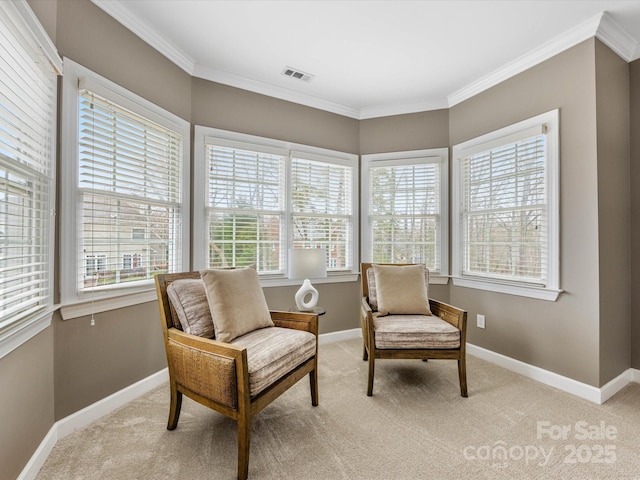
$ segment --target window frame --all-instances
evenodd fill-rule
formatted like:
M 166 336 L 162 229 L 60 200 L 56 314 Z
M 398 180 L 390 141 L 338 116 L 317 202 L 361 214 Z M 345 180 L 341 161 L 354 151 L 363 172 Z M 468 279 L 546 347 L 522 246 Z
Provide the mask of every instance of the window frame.
M 361 230 L 362 234 L 361 241 L 363 262 L 373 262 L 372 225 L 370 211 L 370 172 L 372 168 L 383 166 L 396 167 L 406 166 L 414 164 L 440 164 L 439 232 L 440 256 L 440 267 L 438 271 L 430 270 L 429 284 L 447 284 L 449 279 L 449 147 L 438 148 L 362 155 L 361 184 Z
M 302 154 L 309 158 L 321 159 L 352 167 L 352 210 L 351 214 L 352 234 L 350 245 L 353 265 L 351 269 L 337 272 L 328 272 L 327 278 L 313 280 L 318 284 L 323 283 L 346 282 L 356 281 L 358 277 L 359 262 L 358 241 L 359 235 L 358 206 L 358 155 L 299 144 L 203 126 L 195 125 L 194 130 L 193 241 L 193 269 L 209 269 L 207 262 L 208 241 L 207 228 L 207 180 L 206 137 L 219 140 L 228 145 L 236 145 L 250 150 L 264 148 L 266 152 L 280 152 L 285 154 L 285 209 L 283 217 L 283 248 L 285 252 L 283 256 L 284 272 L 276 275 L 260 275 L 260 282 L 264 287 L 277 286 L 299 285 L 299 280 L 288 279 L 287 274 L 288 250 L 292 243 L 291 226 L 292 210 L 290 197 L 291 193 L 291 161 L 295 154 Z
M 62 305 L 61 311 L 63 320 L 151 301 L 156 298 L 153 279 L 115 284 L 99 291 L 79 292 L 78 288 L 79 256 L 79 241 L 82 225 L 79 219 L 81 208 L 78 192 L 79 148 L 79 96 L 81 80 L 93 92 L 149 120 L 181 134 L 183 138 L 180 230 L 182 251 L 178 258 L 182 270 L 189 270 L 190 260 L 190 123 L 185 120 L 71 60 L 64 57 L 65 74 L 63 79 L 62 98 L 61 175 L 61 206 L 62 210 L 61 225 L 61 248 L 60 281 Z
M 453 285 L 550 301 L 555 301 L 562 292 L 559 285 L 560 280 L 559 231 L 559 182 L 560 178 L 559 141 L 559 110 L 555 109 L 458 144 L 453 147 L 452 218 L 452 277 Z M 489 150 L 499 145 L 502 140 L 505 145 L 516 143 L 519 135 L 533 128 L 546 128 L 545 183 L 546 194 L 547 238 L 547 257 L 546 268 L 548 279 L 545 286 L 540 286 L 530 283 L 494 278 L 489 275 L 477 276 L 463 274 L 464 233 L 463 210 L 462 160 L 471 154 Z
M 62 75 L 63 67 L 62 59 L 58 55 L 56 47 L 25 0 L 15 0 L 11 2 L 4 2 L 0 7 L 21 33 L 26 41 L 38 52 L 39 58 L 35 61 L 42 64 L 56 79 L 51 78 L 53 99 L 52 109 L 49 113 L 50 117 L 51 136 L 49 140 L 48 150 L 50 171 L 48 194 L 46 207 L 49 213 L 47 233 L 42 236 L 42 241 L 39 245 L 45 248 L 49 253 L 49 258 L 47 266 L 47 292 L 43 297 L 42 308 L 28 317 L 6 323 L 0 330 L 0 358 L 2 358 L 50 326 L 53 313 L 56 308 L 53 301 L 54 267 L 55 225 L 56 169 L 57 121 L 58 115 L 57 92 L 58 76 Z

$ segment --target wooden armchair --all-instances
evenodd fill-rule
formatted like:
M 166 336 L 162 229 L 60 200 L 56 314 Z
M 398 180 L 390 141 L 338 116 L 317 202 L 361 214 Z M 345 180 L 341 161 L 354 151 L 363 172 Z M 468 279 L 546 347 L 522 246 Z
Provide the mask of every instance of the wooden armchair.
M 156 275 L 155 280 L 167 357 L 170 382 L 170 408 L 167 429 L 172 431 L 177 427 L 183 394 L 196 401 L 237 421 L 238 460 L 237 479 L 246 479 L 248 475 L 251 419 L 304 376 L 309 374 L 312 406 L 318 406 L 317 350 L 318 318 L 315 314 L 279 312 L 270 312 L 275 327 L 263 328 L 242 336 L 228 343 L 187 333 L 182 329 L 175 306 L 167 294 L 167 288 L 175 281 L 185 279 L 201 279 L 200 272 Z M 307 358 L 298 361 L 300 336 L 305 344 Z M 264 368 L 272 369 L 280 363 L 280 370 L 258 378 Z M 265 341 L 270 342 L 270 353 L 258 344 Z M 280 357 L 273 360 L 274 355 Z
M 368 360 L 368 380 L 367 395 L 371 397 L 373 390 L 375 359 L 448 359 L 457 360 L 461 395 L 467 398 L 467 390 L 465 352 L 467 312 L 447 304 L 428 298 L 430 310 L 433 316 L 409 315 L 399 315 L 381 316 L 377 310 L 377 303 L 369 300 L 376 295 L 372 263 L 361 263 L 362 294 L 361 307 L 361 324 L 363 340 L 363 360 Z

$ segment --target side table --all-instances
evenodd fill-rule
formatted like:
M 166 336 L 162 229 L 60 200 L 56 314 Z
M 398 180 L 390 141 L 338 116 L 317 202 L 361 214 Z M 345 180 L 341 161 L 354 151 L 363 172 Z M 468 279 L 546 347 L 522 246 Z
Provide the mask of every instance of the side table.
M 314 313 L 320 316 L 325 314 L 326 313 L 326 309 L 322 307 L 314 307 L 312 310 L 308 311 L 304 311 L 300 310 L 296 307 L 289 308 L 289 312 L 313 313 Z

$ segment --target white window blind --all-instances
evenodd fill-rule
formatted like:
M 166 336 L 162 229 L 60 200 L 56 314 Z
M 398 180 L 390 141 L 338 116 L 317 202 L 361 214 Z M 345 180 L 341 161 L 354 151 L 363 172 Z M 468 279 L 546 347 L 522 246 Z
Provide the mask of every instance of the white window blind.
M 288 275 L 288 249 L 293 247 L 326 249 L 327 270 L 332 278 L 339 280 L 354 273 L 358 255 L 355 248 L 357 204 L 356 189 L 357 156 L 328 150 L 242 134 L 197 126 L 195 130 L 196 146 L 196 183 L 194 187 L 195 222 L 194 229 L 194 268 L 240 267 L 254 264 L 266 284 L 280 284 Z
M 275 274 L 284 272 L 284 259 L 286 252 L 284 241 L 285 199 L 285 156 L 280 152 L 267 149 L 255 150 L 218 144 L 206 145 L 206 159 L 208 167 L 207 196 L 208 240 L 208 268 L 256 265 L 258 272 Z
M 327 271 L 350 270 L 353 265 L 351 248 L 353 237 L 353 192 L 353 167 L 334 163 L 303 158 L 294 152 L 291 164 L 292 246 L 296 248 L 324 248 L 327 256 Z
M 78 292 L 89 291 L 95 288 L 151 279 L 154 274 L 175 271 L 181 266 L 182 245 L 181 240 L 183 201 L 183 135 L 123 107 L 89 90 L 81 90 L 79 96 L 79 143 L 78 184 L 79 220 L 82 236 L 77 262 Z
M 385 263 L 423 263 L 432 271 L 441 271 L 440 258 L 440 163 L 423 163 L 421 164 L 371 167 L 369 177 L 369 208 L 372 242 L 372 258 L 374 262 Z
M 12 326 L 23 323 L 42 315 L 52 304 L 52 229 L 55 173 L 53 155 L 55 150 L 57 89 L 57 74 L 43 48 L 16 9 L 29 7 L 7 2 L 0 4 L 0 334 L 6 331 Z
M 488 275 L 515 281 L 546 285 L 548 276 L 547 267 L 547 206 L 545 182 L 545 134 L 536 135 L 474 154 L 462 159 L 461 167 L 463 191 L 463 275 Z
M 559 110 L 553 110 L 453 146 L 454 163 L 453 200 L 453 281 L 455 285 L 552 301 L 556 300 L 561 292 L 559 282 Z
M 448 280 L 448 148 L 431 149 L 363 155 L 362 178 L 364 213 L 362 219 L 363 228 L 362 247 L 364 260 L 379 263 L 409 263 L 424 264 L 433 274 L 431 278 L 435 284 Z

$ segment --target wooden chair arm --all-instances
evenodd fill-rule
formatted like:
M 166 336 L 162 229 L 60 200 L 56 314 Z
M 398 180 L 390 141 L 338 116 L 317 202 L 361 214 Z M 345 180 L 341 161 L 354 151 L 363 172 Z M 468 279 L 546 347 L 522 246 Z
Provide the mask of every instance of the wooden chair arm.
M 361 300 L 361 314 L 365 316 L 369 316 L 373 312 L 371 307 L 368 302 L 368 298 L 366 297 L 362 297 Z
M 362 334 L 364 339 L 367 344 L 373 346 L 374 338 L 373 316 L 373 312 L 368 302 L 368 297 L 362 297 L 361 302 L 361 322 Z
M 238 356 L 245 348 L 213 339 L 210 339 L 186 333 L 175 328 L 172 328 L 167 331 L 169 340 L 172 340 L 203 352 L 233 359 L 237 358 Z
M 433 314 L 441 318 L 460 330 L 464 332 L 466 331 L 467 312 L 461 309 L 437 300 L 429 299 L 430 309 Z
M 306 331 L 318 336 L 318 314 L 299 312 L 270 311 L 271 317 L 276 327 L 287 328 Z
M 177 383 L 190 391 L 234 410 L 238 409 L 238 391 L 248 390 L 247 361 L 247 353 L 245 348 L 210 339 L 199 337 L 171 328 L 167 333 L 169 366 Z

